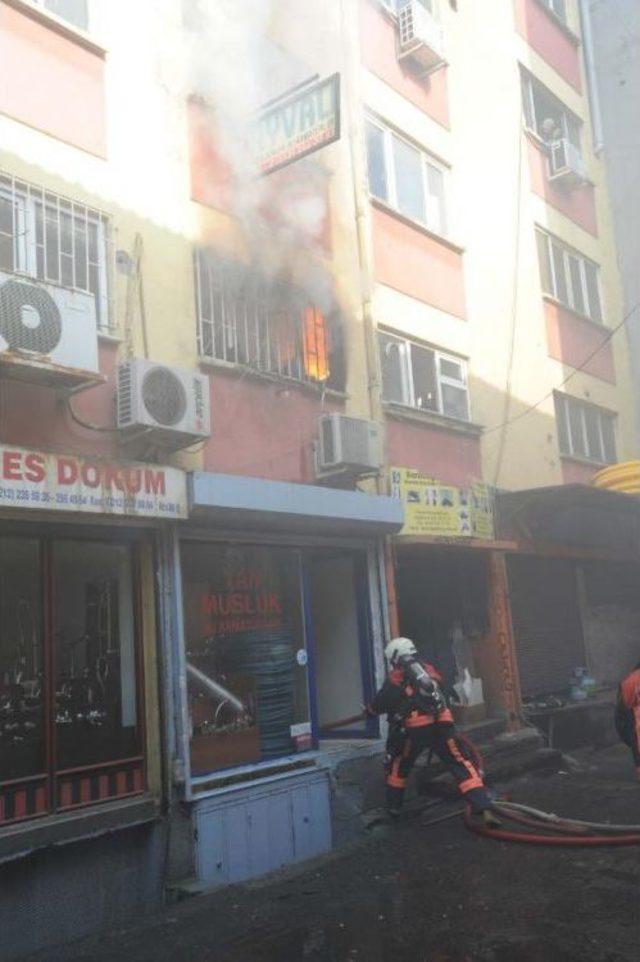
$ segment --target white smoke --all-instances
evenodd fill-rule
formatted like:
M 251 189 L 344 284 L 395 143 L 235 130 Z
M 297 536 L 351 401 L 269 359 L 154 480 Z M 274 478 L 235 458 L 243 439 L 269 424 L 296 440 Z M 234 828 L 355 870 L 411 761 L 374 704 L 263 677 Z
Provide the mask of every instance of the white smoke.
M 286 279 L 303 287 L 326 303 L 329 286 L 318 271 L 309 266 L 309 248 L 320 233 L 327 214 L 324 175 L 315 164 L 302 160 L 279 172 L 261 177 L 249 144 L 256 114 L 263 105 L 309 77 L 311 69 L 298 63 L 268 38 L 284 18 L 294 16 L 297 21 L 304 20 L 304 5 L 290 0 L 184 0 L 184 32 L 181 48 L 183 87 L 204 105 L 216 151 L 232 171 L 228 201 L 240 225 L 251 263 L 267 277 Z

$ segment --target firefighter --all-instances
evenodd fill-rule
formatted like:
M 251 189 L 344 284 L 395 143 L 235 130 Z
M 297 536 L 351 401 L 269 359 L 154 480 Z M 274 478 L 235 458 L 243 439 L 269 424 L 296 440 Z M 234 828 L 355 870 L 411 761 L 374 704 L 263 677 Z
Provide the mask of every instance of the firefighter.
M 640 782 L 640 661 L 635 667 L 622 681 L 619 687 L 615 713 L 615 724 L 619 737 L 631 750 L 636 769 L 636 776 Z
M 480 774 L 456 736 L 453 718 L 440 687 L 441 678 L 432 665 L 420 662 L 416 647 L 410 639 L 400 637 L 392 640 L 385 648 L 385 655 L 389 668 L 389 674 L 382 687 L 375 696 L 368 710 L 373 714 L 387 714 L 389 721 L 389 738 L 387 744 L 387 810 L 391 818 L 397 817 L 401 810 L 407 781 L 417 759 L 424 750 L 433 749 L 454 776 L 460 792 L 476 814 L 482 814 L 487 825 L 496 826 L 500 823 L 491 812 L 491 800 Z

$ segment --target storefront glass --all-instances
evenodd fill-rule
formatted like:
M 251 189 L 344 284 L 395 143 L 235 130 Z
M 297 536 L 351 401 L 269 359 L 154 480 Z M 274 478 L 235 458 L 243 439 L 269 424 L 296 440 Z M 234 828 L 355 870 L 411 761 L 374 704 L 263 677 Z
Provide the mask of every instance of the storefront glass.
M 144 786 L 134 594 L 133 545 L 110 538 L 109 542 L 51 537 L 36 538 L 11 534 L 0 537 L 0 824 L 141 792 Z
M 310 715 L 307 674 L 307 656 L 302 605 L 300 554 L 297 550 L 271 547 L 192 543 L 183 544 L 182 553 L 186 657 L 191 738 L 191 772 L 195 777 L 221 769 L 281 756 L 310 747 Z
M 54 628 L 56 675 L 56 743 L 58 767 L 65 769 L 94 764 L 135 755 L 140 749 L 137 719 L 136 676 L 134 634 L 133 585 L 130 551 L 126 545 L 65 541 L 55 543 L 53 551 L 54 597 Z
M 36 775 L 44 771 L 46 764 L 43 673 L 44 665 L 42 621 L 42 598 L 40 564 L 40 547 L 37 540 L 8 537 L 0 537 L 0 782 L 14 780 Z

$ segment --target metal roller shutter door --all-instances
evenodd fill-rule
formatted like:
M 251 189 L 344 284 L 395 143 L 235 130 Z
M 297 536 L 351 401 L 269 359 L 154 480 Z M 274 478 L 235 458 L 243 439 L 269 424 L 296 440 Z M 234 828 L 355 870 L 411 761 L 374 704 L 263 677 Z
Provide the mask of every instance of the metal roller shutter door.
M 575 667 L 585 664 L 585 653 L 578 601 L 574 562 L 563 559 L 513 556 L 508 559 L 509 588 L 512 618 L 521 685 L 523 695 L 536 695 L 556 691 L 566 687 Z

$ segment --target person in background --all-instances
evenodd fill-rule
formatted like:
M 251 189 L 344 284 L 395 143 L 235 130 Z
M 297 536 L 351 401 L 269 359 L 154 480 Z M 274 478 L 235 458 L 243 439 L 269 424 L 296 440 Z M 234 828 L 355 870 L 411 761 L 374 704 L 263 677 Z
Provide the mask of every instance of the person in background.
M 640 661 L 629 674 L 620 682 L 615 712 L 615 724 L 619 737 L 631 750 L 636 769 L 636 776 L 640 782 Z
M 481 814 L 489 827 L 496 827 L 501 823 L 491 812 L 491 799 L 480 773 L 457 737 L 453 717 L 441 689 L 441 678 L 431 664 L 420 662 L 415 644 L 409 638 L 395 638 L 385 647 L 385 655 L 389 668 L 389 675 L 367 710 L 373 714 L 387 714 L 389 719 L 389 738 L 387 744 L 387 811 L 391 817 L 396 817 L 401 811 L 408 778 L 420 754 L 427 749 L 433 749 L 454 777 L 460 792 L 475 814 Z

